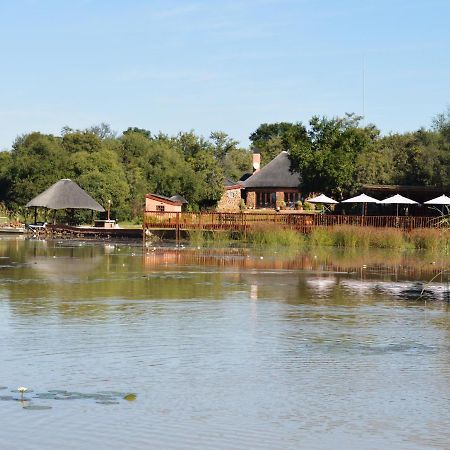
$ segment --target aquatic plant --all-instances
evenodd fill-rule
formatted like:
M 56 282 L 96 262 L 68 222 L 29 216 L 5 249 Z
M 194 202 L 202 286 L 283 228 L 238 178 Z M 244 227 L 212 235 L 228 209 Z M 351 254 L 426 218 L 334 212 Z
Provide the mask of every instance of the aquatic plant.
M 21 399 L 23 399 L 23 395 L 28 391 L 28 388 L 21 386 L 22 387 L 18 387 L 17 390 L 21 395 Z

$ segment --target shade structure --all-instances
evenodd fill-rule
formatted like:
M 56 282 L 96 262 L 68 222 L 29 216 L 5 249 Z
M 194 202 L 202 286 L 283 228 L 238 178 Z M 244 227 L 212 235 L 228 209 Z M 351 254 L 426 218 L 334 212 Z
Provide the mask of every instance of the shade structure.
M 399 194 L 394 194 L 396 195 L 387 198 L 379 202 L 379 203 L 384 204 L 395 204 L 397 205 L 396 212 L 397 217 L 398 215 L 398 205 L 401 204 L 407 204 L 411 205 L 413 204 L 417 204 L 419 203 L 415 201 L 405 197 Z
M 311 199 L 307 199 L 307 202 L 312 203 L 332 204 L 337 204 L 338 202 L 331 198 L 323 194 L 320 194 L 320 195 Z
M 379 200 L 378 200 L 363 193 L 355 197 L 353 197 L 349 199 L 343 200 L 342 203 L 379 203 Z
M 387 198 L 379 202 L 382 204 L 417 204 L 419 203 L 415 201 L 398 194 L 395 195 Z
M 87 209 L 102 212 L 106 210 L 79 186 L 74 182 L 69 179 L 62 179 L 57 182 L 27 203 L 25 207 L 43 207 L 54 210 L 65 209 Z
M 362 213 L 360 214 L 364 215 L 365 204 L 368 203 L 379 203 L 379 201 L 378 200 L 363 193 L 355 197 L 353 197 L 349 199 L 343 200 L 342 203 L 362 203 Z
M 424 202 L 424 204 L 429 205 L 450 205 L 450 197 L 449 197 L 444 194 L 436 198 Z

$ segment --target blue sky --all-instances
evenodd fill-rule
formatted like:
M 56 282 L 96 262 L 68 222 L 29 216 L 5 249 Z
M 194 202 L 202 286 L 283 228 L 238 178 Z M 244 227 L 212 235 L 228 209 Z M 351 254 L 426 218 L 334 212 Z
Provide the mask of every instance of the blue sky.
M 0 0 L 0 44 L 2 65 L 0 72 L 0 149 L 9 148 L 17 135 L 34 130 L 57 134 L 65 124 L 78 129 L 106 121 L 119 133 L 131 125 L 171 134 L 192 129 L 206 137 L 213 130 L 223 130 L 247 146 L 249 134 L 264 122 L 287 121 L 307 121 L 314 114 L 331 116 L 363 111 L 363 59 L 365 68 L 365 121 L 375 123 L 384 133 L 412 130 L 429 125 L 433 116 L 445 110 L 450 100 L 450 1 L 446 0 L 222 0 L 126 0 L 53 0 Z

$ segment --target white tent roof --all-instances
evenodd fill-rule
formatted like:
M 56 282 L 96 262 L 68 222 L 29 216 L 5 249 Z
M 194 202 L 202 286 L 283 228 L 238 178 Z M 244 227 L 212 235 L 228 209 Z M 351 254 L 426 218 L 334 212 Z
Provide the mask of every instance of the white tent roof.
M 450 205 L 450 198 L 444 194 L 443 195 L 425 202 L 424 203 L 424 204 L 431 205 Z
M 415 201 L 398 194 L 395 195 L 387 198 L 379 202 L 379 203 L 384 204 L 417 204 L 419 203 Z
M 378 200 L 363 193 L 355 197 L 345 200 L 342 201 L 342 203 L 379 203 L 379 201 Z
M 311 199 L 307 199 L 306 201 L 310 203 L 314 203 L 333 204 L 337 204 L 338 202 L 331 198 L 323 194 L 320 194 L 320 195 Z

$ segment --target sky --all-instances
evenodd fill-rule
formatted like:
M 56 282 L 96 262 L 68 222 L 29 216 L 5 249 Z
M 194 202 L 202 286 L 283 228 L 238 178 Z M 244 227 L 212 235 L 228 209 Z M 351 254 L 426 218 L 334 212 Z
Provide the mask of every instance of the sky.
M 0 149 L 9 149 L 17 136 L 34 130 L 59 135 L 63 125 L 79 130 L 105 121 L 119 133 L 131 126 L 169 134 L 192 130 L 206 137 L 213 131 L 224 131 L 247 147 L 249 135 L 261 124 L 283 121 L 307 123 L 313 115 L 339 116 L 352 112 L 365 116 L 365 123 L 375 123 L 384 133 L 409 131 L 430 126 L 433 116 L 446 110 L 450 100 L 450 0 L 126 0 L 0 0 Z

